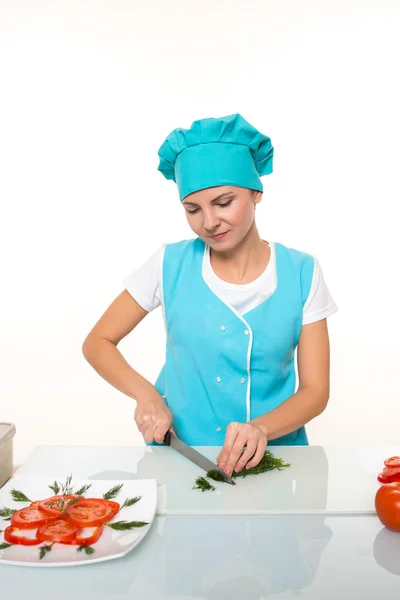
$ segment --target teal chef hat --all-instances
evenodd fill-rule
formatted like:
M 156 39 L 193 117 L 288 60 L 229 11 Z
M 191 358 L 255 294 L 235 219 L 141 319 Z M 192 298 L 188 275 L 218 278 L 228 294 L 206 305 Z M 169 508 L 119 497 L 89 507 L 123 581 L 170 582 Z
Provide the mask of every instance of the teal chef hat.
M 239 114 L 218 118 L 210 118 L 194 121 L 190 129 L 176 129 L 169 134 L 159 150 L 160 163 L 158 168 L 166 179 L 176 181 L 181 201 L 191 193 L 211 187 L 229 185 L 264 191 L 260 177 L 272 173 L 273 149 L 270 138 L 260 133 Z

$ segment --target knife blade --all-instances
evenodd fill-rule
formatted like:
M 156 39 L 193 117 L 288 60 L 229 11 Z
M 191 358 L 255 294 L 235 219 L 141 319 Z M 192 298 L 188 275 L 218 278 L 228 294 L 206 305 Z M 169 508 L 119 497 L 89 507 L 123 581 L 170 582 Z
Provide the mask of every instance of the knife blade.
M 217 471 L 223 478 L 225 482 L 233 485 L 237 485 L 233 478 L 227 476 L 225 472 L 214 463 L 203 455 L 190 446 L 186 444 L 175 435 L 168 431 L 165 436 L 164 441 L 165 444 L 173 448 L 192 462 L 207 472 L 212 471 Z

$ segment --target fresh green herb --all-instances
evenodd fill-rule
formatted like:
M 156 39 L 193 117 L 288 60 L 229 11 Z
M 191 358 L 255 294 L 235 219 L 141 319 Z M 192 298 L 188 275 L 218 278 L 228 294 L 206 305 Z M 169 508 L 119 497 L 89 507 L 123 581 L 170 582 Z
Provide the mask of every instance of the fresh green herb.
M 3 533 L 4 531 L 5 530 L 0 530 L 0 533 Z
M 191 489 L 201 489 L 202 492 L 207 491 L 214 491 L 215 487 L 208 481 L 204 478 L 204 477 L 200 476 L 196 479 L 195 483 L 196 485 Z
M 95 551 L 92 547 L 84 545 L 77 547 L 77 552 L 81 552 L 83 549 L 86 554 L 86 555 L 90 555 L 94 553 Z
M 46 553 L 51 551 L 52 547 L 55 542 L 51 543 L 53 544 L 40 546 L 40 552 L 39 556 L 40 560 L 42 560 L 46 554 Z
M 123 486 L 123 484 L 119 484 L 110 489 L 109 491 L 102 495 L 105 500 L 111 500 L 116 497 L 122 488 Z
M 137 521 L 130 521 L 132 522 L 124 521 L 120 521 L 118 522 L 113 523 L 109 524 L 105 524 L 109 527 L 115 530 L 119 531 L 123 531 L 130 530 L 136 528 L 142 527 L 149 524 L 147 522 Z
M 87 492 L 90 488 L 92 484 L 85 484 L 76 492 L 75 493 L 80 496 L 81 496 Z
M 55 481 L 53 485 L 49 485 L 48 487 L 53 491 L 55 495 L 58 495 L 60 491 L 60 489 L 59 485 L 57 481 Z
M 0 509 L 0 517 L 4 518 L 4 520 L 10 520 L 12 516 L 16 511 L 15 509 L 12 509 L 4 507 L 3 509 Z
M 215 481 L 225 482 L 226 480 L 226 479 L 220 472 L 215 470 L 210 470 L 212 471 L 207 472 L 207 477 Z
M 14 489 L 12 489 L 11 492 L 10 492 L 13 499 L 18 502 L 32 502 L 26 495 L 19 491 Z
M 121 511 L 124 507 L 129 507 L 133 505 L 138 502 L 141 498 L 141 496 L 138 496 L 134 498 L 127 498 L 121 507 Z
M 74 495 L 74 489 L 71 484 L 72 480 L 72 475 L 69 475 L 67 478 L 65 483 L 61 484 L 61 488 L 58 482 L 54 482 L 53 486 L 49 486 L 53 491 L 57 490 L 60 494 L 56 493 L 61 497 L 55 501 L 48 504 L 48 506 L 52 508 L 57 507 L 60 511 L 63 516 L 68 507 L 74 504 L 80 500 L 80 498 L 78 495 L 76 498 L 67 500 L 68 496 Z
M 264 455 L 260 462 L 256 467 L 249 469 L 243 469 L 239 472 L 232 472 L 232 478 L 244 477 L 253 475 L 257 475 L 274 469 L 282 470 L 282 469 L 291 465 L 283 461 L 283 459 L 275 457 L 270 450 L 266 450 Z M 195 482 L 197 484 L 192 489 L 201 489 L 202 491 L 215 490 L 215 488 L 203 477 L 198 477 Z M 217 470 L 212 470 L 207 473 L 207 478 L 211 479 L 218 482 L 223 482 L 227 483 L 223 476 Z
M 233 478 L 250 476 L 251 475 L 257 475 L 274 469 L 283 470 L 283 468 L 291 466 L 283 461 L 283 459 L 275 457 L 271 451 L 267 450 L 264 455 L 260 462 L 257 466 L 250 469 L 245 468 L 238 472 L 233 472 L 232 475 Z
M 7 543 L 4 543 L 0 544 L 0 550 L 6 549 L 7 548 L 11 546 L 12 544 Z

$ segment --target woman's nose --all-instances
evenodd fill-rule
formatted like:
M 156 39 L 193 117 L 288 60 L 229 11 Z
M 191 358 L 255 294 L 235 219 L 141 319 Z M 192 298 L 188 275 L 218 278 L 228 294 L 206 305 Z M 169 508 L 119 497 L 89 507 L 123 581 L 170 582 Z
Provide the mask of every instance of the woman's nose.
M 216 215 L 211 212 L 209 213 L 204 213 L 204 222 L 203 220 L 204 227 L 207 231 L 211 231 L 215 230 L 218 226 L 219 224 L 219 220 Z

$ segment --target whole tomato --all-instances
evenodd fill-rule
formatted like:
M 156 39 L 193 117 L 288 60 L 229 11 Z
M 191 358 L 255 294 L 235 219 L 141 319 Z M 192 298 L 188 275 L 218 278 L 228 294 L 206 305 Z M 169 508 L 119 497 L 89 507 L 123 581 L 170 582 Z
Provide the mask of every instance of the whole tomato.
M 378 516 L 383 525 L 389 529 L 395 531 L 400 532 L 400 482 L 391 483 L 383 484 L 378 490 L 375 497 L 375 508 Z

